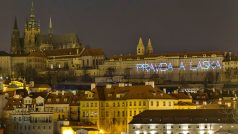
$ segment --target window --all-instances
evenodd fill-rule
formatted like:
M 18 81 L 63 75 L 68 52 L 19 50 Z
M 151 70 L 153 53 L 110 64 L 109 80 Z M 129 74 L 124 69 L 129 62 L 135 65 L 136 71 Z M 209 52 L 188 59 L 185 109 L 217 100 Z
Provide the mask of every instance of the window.
M 132 106 L 132 102 L 129 102 L 129 106 Z
M 130 116 L 132 116 L 132 111 L 130 111 Z
M 159 102 L 157 100 L 156 105 L 157 106 L 159 106 Z
M 120 111 L 118 111 L 117 116 L 120 117 Z
M 123 110 L 122 112 L 122 117 L 126 116 L 125 115 L 125 112 Z
M 87 58 L 87 66 L 89 66 L 89 60 Z
M 143 106 L 146 106 L 146 102 L 144 100 L 143 102 Z
M 166 102 L 164 100 L 163 102 L 163 106 L 166 106 Z
M 151 101 L 151 106 L 153 106 L 153 101 Z
M 136 111 L 134 111 L 134 117 L 136 115 Z
M 109 112 L 107 110 L 106 112 L 106 117 L 110 116 L 109 115 Z
M 141 106 L 141 101 L 139 101 L 139 106 Z
M 134 103 L 134 106 L 136 106 L 136 100 Z
M 119 101 L 117 106 L 120 107 L 120 104 Z

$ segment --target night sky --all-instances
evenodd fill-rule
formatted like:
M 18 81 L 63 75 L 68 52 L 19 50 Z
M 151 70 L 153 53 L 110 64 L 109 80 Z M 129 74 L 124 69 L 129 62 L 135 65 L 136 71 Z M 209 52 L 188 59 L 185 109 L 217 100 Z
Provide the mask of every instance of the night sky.
M 126 53 L 135 53 L 137 42 L 141 35 L 145 44 L 150 36 L 156 53 L 190 51 L 211 51 L 222 50 L 238 52 L 238 0 L 35 0 L 36 15 L 41 24 L 41 32 L 47 33 L 49 18 L 51 15 L 54 29 L 54 33 L 58 34 L 76 32 L 85 46 L 89 46 L 93 48 L 103 48 L 108 55 Z M 18 20 L 18 26 L 23 29 L 26 17 L 30 14 L 31 0 L 2 0 L 0 6 L 0 50 L 8 51 L 10 47 L 10 35 L 13 27 L 14 17 L 16 16 Z M 21 30 L 21 35 L 23 34 Z

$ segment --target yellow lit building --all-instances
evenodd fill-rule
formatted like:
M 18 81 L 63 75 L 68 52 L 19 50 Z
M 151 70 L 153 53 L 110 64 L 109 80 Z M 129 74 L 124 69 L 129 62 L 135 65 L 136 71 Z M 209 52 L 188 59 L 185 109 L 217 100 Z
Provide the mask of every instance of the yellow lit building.
M 118 86 L 113 86 L 109 84 L 106 85 L 106 87 L 98 87 L 92 86 L 92 91 L 85 91 L 80 98 L 80 121 L 88 121 L 97 124 L 98 129 L 102 130 L 106 133 L 110 133 L 113 132 L 117 134 L 128 131 L 128 124 L 132 119 L 136 115 L 146 110 L 150 110 L 183 109 L 196 109 L 196 105 L 192 104 L 192 99 L 184 94 L 178 93 L 173 95 L 167 94 L 162 91 L 154 86 L 153 82 L 151 82 L 146 85 L 133 86 L 129 86 L 121 82 Z

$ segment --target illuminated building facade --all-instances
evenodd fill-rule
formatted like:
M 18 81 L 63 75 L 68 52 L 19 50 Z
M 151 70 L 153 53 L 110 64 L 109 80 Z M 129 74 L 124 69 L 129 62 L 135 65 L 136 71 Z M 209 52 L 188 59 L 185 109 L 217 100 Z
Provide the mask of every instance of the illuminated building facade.
M 60 71 L 65 70 L 69 70 L 73 71 L 74 74 L 72 75 L 79 76 L 85 75 L 87 74 L 91 76 L 97 76 L 99 75 L 98 70 L 98 66 L 102 64 L 105 58 L 104 53 L 102 49 L 92 48 L 68 48 L 68 49 L 48 50 L 44 51 L 44 52 L 47 57 L 47 61 L 46 65 L 48 69 L 54 71 L 52 70 Z
M 159 77 L 164 80 L 181 81 L 203 81 L 207 76 L 209 72 L 216 76 L 222 76 L 223 66 L 224 52 L 187 52 L 177 53 L 157 54 L 153 53 L 152 45 L 150 39 L 147 48 L 151 48 L 150 53 L 144 53 L 144 46 L 141 37 L 137 46 L 137 55 L 129 54 L 130 55 L 113 56 L 104 62 L 104 64 L 99 66 L 100 76 L 107 75 L 108 72 L 113 69 L 112 73 L 115 75 L 124 76 L 132 78 L 144 78 Z M 217 81 L 221 80 L 221 78 L 218 80 Z
M 226 112 L 231 112 L 231 110 L 229 111 L 224 112 L 224 109 L 204 109 L 202 110 L 149 110 L 145 111 L 138 115 L 134 116 L 133 120 L 129 123 L 129 134 L 158 134 L 162 133 L 171 134 L 209 134 L 220 133 L 221 131 L 225 133 L 236 133 L 238 129 L 238 125 L 233 118 L 231 114 L 227 114 Z
M 11 72 L 11 56 L 7 53 L 3 51 L 0 51 L 0 77 L 9 76 L 9 75 Z
M 127 132 L 128 128 L 128 123 L 132 120 L 133 116 L 137 115 L 145 110 L 176 109 L 196 109 L 196 105 L 192 104 L 192 99 L 184 94 L 178 92 L 177 95 L 167 94 L 153 86 L 153 82 L 151 82 L 146 85 L 142 86 L 128 86 L 121 82 L 118 86 L 113 86 L 109 84 L 106 85 L 106 87 L 95 87 L 95 85 L 92 85 L 92 90 L 81 94 L 80 101 L 80 121 L 89 121 L 98 125 L 98 129 L 105 131 L 105 133 L 109 133 L 113 132 L 118 134 L 122 132 Z M 187 105 L 180 105 L 180 102 L 186 102 Z
M 175 81 L 203 81 L 206 76 L 208 72 L 212 72 L 218 75 L 222 76 L 222 62 L 224 57 L 222 52 L 203 52 L 199 53 L 180 53 L 176 54 L 154 55 L 146 55 L 140 56 L 142 55 L 119 56 L 113 57 L 105 61 L 104 64 L 99 66 L 99 70 L 101 76 L 106 74 L 109 68 L 114 68 L 113 75 L 119 75 L 128 76 L 132 78 L 139 78 L 143 77 L 145 78 L 149 78 L 153 76 L 159 76 L 164 79 Z
M 49 134 L 53 134 L 54 130 L 53 121 L 53 113 L 51 112 L 45 112 L 44 109 L 44 98 L 38 95 L 24 97 L 20 95 L 15 95 L 13 96 L 8 98 L 8 101 L 4 109 L 4 117 L 2 118 L 6 119 L 7 123 L 7 133 L 12 134 L 23 134 L 21 133 L 29 134 L 34 133 L 39 134 L 44 133 Z

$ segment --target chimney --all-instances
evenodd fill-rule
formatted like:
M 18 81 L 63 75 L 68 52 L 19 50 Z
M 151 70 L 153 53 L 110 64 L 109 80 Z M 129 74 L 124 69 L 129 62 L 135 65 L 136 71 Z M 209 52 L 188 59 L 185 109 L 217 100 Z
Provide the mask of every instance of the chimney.
M 96 88 L 96 83 L 91 83 L 91 90 L 95 88 Z
M 222 94 L 222 88 L 220 91 L 220 94 Z
M 106 88 L 108 89 L 112 88 L 112 85 L 110 84 L 106 84 Z
M 144 85 L 149 85 L 153 87 L 154 89 L 155 85 L 154 87 L 154 81 L 149 81 L 144 83 L 146 84 Z
M 30 87 L 34 87 L 34 81 L 30 81 Z
M 77 49 L 77 56 L 79 53 L 79 49 Z

